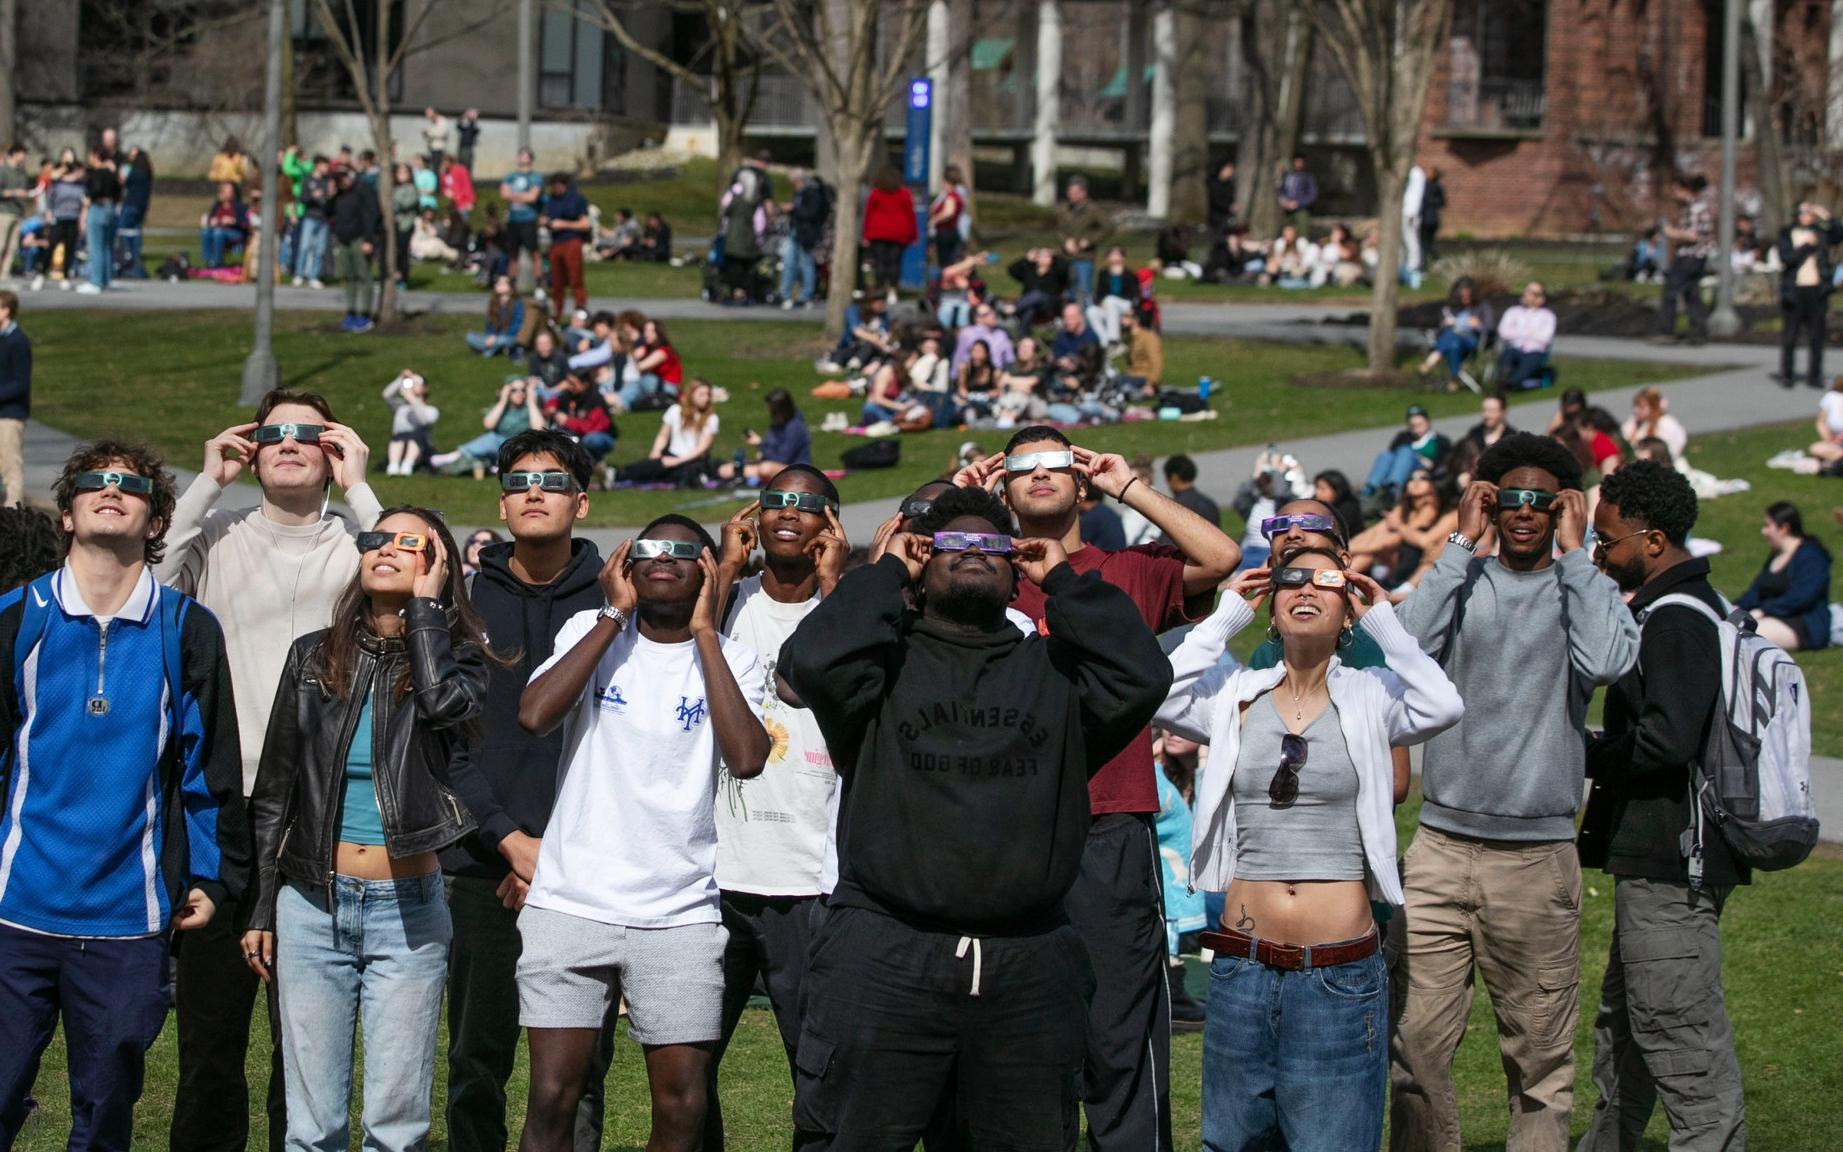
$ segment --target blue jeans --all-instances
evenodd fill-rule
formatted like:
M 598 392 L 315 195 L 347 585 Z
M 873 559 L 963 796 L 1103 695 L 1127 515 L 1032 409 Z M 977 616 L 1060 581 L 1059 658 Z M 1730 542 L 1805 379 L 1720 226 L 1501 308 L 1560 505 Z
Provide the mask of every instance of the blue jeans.
M 1541 384 L 1540 378 L 1547 361 L 1547 351 L 1527 352 L 1506 345 L 1500 353 L 1497 384 L 1506 388 L 1536 387 Z
M 1090 302 L 1093 286 L 1095 262 L 1092 258 L 1080 258 L 1071 260 L 1069 264 L 1073 290 L 1071 294 L 1072 298 L 1085 306 Z
M 440 873 L 417 878 L 376 882 L 335 875 L 329 889 L 311 893 L 291 882 L 281 887 L 276 905 L 277 971 L 286 1082 L 288 1148 L 316 1152 L 343 1152 L 348 1147 L 355 1024 L 364 1028 L 364 1148 L 381 1152 L 408 1152 L 424 1147 L 430 1126 L 437 1037 L 452 931 Z
M 464 334 L 465 342 L 470 350 L 484 356 L 492 356 L 511 353 L 517 333 L 495 334 L 498 338 L 490 348 L 486 343 L 488 334 L 482 330 L 468 332 Z
M 1272 548 L 1268 545 L 1248 545 L 1243 548 L 1241 560 L 1237 567 L 1236 572 L 1256 569 L 1267 566 L 1272 557 Z
M 1373 490 L 1388 488 L 1401 489 L 1416 469 L 1427 465 L 1427 461 L 1409 445 L 1393 449 L 1386 449 L 1376 457 L 1366 483 L 1366 487 Z
M 120 208 L 117 221 L 116 238 L 124 278 L 146 279 L 147 275 L 142 262 L 144 210 L 136 205 L 125 205 Z
M 1218 954 L 1212 962 L 1204 1037 L 1202 1112 L 1203 1146 L 1211 1152 L 1283 1147 L 1292 1152 L 1342 1152 L 1380 1147 L 1388 1070 L 1388 977 L 1381 952 L 1348 964 L 1298 971 L 1280 971 L 1246 958 Z
M 117 206 L 109 201 L 90 204 L 86 224 L 88 260 L 88 277 L 91 284 L 99 288 L 108 288 L 113 279 L 114 259 L 114 245 L 117 217 Z
M 133 1110 L 143 1090 L 145 1055 L 163 1029 L 168 1007 L 166 984 L 167 939 L 164 935 L 130 939 L 78 939 L 46 936 L 0 925 L 0 1148 L 12 1148 L 28 1115 L 27 1107 L 43 1054 L 61 1021 L 65 1039 L 73 1120 L 69 1148 L 101 1150 L 129 1149 L 133 1129 Z
M 201 261 L 206 268 L 215 268 L 221 266 L 229 251 L 243 241 L 243 235 L 239 230 L 223 228 L 206 228 L 201 231 L 200 241 Z
M 489 431 L 458 446 L 456 451 L 468 460 L 491 464 L 497 461 L 499 448 L 507 438 L 497 432 Z
M 800 287 L 799 304 L 811 303 L 817 280 L 816 264 L 812 253 L 798 244 L 791 235 L 783 239 L 781 253 L 783 264 L 780 288 L 780 295 L 783 300 L 796 298 L 791 294 L 797 280 Z
M 1441 331 L 1436 337 L 1435 348 L 1446 360 L 1451 377 L 1457 378 L 1465 360 L 1478 346 L 1478 338 L 1475 334 L 1462 332 L 1457 329 L 1449 328 Z
M 328 220 L 305 215 L 300 222 L 296 253 L 295 275 L 305 280 L 317 280 L 322 278 L 323 256 L 329 229 Z
M 604 432 L 595 432 L 579 437 L 580 445 L 589 453 L 593 461 L 598 463 L 613 450 L 616 440 L 614 436 Z
M 643 373 L 638 379 L 621 384 L 616 393 L 624 409 L 632 411 L 642 397 L 656 395 L 665 389 L 664 382 L 656 375 L 651 373 Z

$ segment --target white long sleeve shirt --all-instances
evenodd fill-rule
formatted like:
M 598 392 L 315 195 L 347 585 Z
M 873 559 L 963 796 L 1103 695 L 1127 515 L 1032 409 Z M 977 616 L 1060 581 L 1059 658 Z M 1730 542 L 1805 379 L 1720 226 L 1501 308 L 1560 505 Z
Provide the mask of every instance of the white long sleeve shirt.
M 1387 668 L 1355 670 L 1333 658 L 1327 680 L 1331 702 L 1358 775 L 1357 817 L 1370 897 L 1398 907 L 1405 902 L 1396 864 L 1397 844 L 1393 814 L 1393 747 L 1417 744 L 1460 721 L 1465 704 L 1439 664 L 1425 654 L 1385 602 L 1367 610 L 1359 626 L 1378 642 L 1387 662 Z M 1236 821 L 1231 779 L 1236 768 L 1242 733 L 1242 705 L 1274 689 L 1285 676 L 1284 663 L 1261 671 L 1219 664 L 1229 638 L 1254 621 L 1254 611 L 1239 596 L 1227 595 L 1212 615 L 1196 626 L 1172 654 L 1173 689 L 1154 723 L 1211 747 L 1210 769 L 1197 780 L 1192 840 L 1192 883 L 1198 891 L 1225 892 L 1235 877 Z
M 1511 307 L 1505 312 L 1498 325 L 1498 335 L 1503 344 L 1526 353 L 1548 352 L 1554 341 L 1557 323 L 1555 314 L 1547 308 L 1529 308 L 1520 304 Z

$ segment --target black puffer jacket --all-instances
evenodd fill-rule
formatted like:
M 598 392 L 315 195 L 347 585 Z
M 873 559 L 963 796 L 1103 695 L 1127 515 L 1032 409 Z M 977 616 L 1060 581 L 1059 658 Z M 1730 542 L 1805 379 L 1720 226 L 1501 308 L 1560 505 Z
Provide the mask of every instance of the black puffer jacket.
M 383 639 L 362 631 L 350 693 L 343 699 L 322 681 L 319 646 L 328 633 L 319 631 L 295 641 L 281 679 L 250 804 L 256 846 L 257 882 L 247 929 L 273 930 L 275 901 L 283 879 L 321 888 L 330 883 L 341 818 L 347 757 L 362 703 L 368 698 L 372 709 L 374 783 L 389 856 L 399 858 L 441 849 L 470 833 L 477 825 L 449 783 L 449 762 L 464 739 L 464 724 L 480 716 L 488 681 L 485 654 L 473 643 L 451 644 L 449 620 L 436 601 L 418 598 L 409 603 L 403 637 Z M 411 692 L 399 699 L 392 686 L 407 659 Z

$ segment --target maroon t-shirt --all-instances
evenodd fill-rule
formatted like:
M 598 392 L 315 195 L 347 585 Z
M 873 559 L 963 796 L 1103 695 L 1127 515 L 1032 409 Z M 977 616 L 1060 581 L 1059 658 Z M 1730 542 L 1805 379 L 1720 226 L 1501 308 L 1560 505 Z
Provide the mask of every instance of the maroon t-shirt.
M 1098 571 L 1103 579 L 1126 592 L 1138 608 L 1145 624 L 1157 634 L 1200 619 L 1208 612 L 1212 596 L 1200 596 L 1194 605 L 1187 604 L 1183 576 L 1185 561 L 1182 553 L 1168 545 L 1148 544 L 1111 552 L 1088 544 L 1069 555 L 1069 562 L 1078 573 Z M 1150 729 L 1143 729 L 1130 745 L 1092 777 L 1089 784 L 1091 811 L 1096 816 L 1112 813 L 1154 813 L 1159 810 Z M 1043 635 L 1048 631 L 1044 618 L 1045 596 L 1036 585 L 1023 581 L 1013 607 L 1032 618 Z

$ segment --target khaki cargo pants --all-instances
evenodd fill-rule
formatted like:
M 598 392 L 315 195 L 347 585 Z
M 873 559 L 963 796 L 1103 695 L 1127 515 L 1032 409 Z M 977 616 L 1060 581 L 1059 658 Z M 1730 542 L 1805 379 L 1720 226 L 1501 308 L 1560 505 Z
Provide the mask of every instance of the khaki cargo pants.
M 1630 1152 L 1637 1149 L 1656 1103 L 1661 1099 L 1670 1124 L 1670 1152 L 1738 1152 L 1745 1148 L 1745 1124 L 1741 1077 L 1721 981 L 1719 918 L 1729 890 L 1715 887 L 1692 893 L 1687 884 L 1621 876 L 1615 882 L 1615 927 L 1595 1029 L 1594 1078 L 1601 1094 L 1578 1152 Z
M 1472 840 L 1421 827 L 1406 856 L 1403 950 L 1391 965 L 1396 1025 L 1391 1047 L 1391 1149 L 1395 1152 L 1461 1152 L 1461 1137 L 1451 1068 L 1471 1009 L 1476 971 L 1482 972 L 1496 1015 L 1500 1050 L 1508 1078 L 1509 1152 L 1567 1152 L 1573 1099 L 1573 1036 L 1578 1018 L 1579 934 L 1582 881 L 1577 852 L 1572 841 L 1523 843 Z

